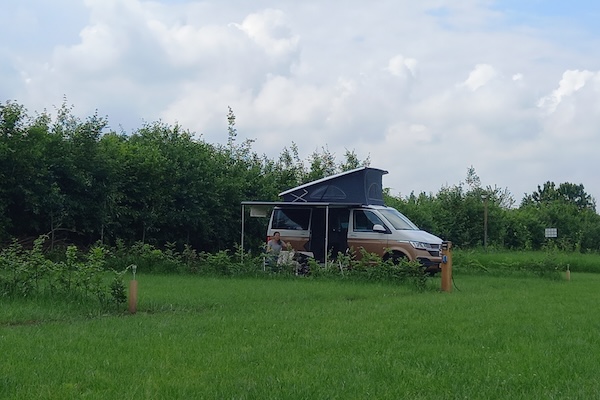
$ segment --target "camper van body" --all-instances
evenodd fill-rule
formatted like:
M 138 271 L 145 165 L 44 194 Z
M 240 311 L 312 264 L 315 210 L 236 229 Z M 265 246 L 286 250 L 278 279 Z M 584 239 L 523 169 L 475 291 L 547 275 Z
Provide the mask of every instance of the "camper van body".
M 361 257 L 361 250 L 396 260 L 403 259 L 421 262 L 428 271 L 437 272 L 441 261 L 440 247 L 443 240 L 425 231 L 421 230 L 405 216 L 393 208 L 379 205 L 329 205 L 324 206 L 300 204 L 277 206 L 272 211 L 267 233 L 268 239 L 276 232 L 280 232 L 282 240 L 291 245 L 293 249 L 312 253 L 317 260 L 322 261 L 330 254 L 334 258 L 339 252 L 345 253 L 351 248 L 357 257 Z

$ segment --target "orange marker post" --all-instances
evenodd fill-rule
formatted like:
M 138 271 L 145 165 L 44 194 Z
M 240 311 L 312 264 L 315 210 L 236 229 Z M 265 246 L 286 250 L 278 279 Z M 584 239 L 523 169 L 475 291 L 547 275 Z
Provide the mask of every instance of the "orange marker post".
M 442 260 L 441 267 L 442 273 L 441 290 L 447 292 L 452 292 L 452 254 L 451 250 L 452 246 L 452 243 L 448 241 L 444 241 L 442 244 Z

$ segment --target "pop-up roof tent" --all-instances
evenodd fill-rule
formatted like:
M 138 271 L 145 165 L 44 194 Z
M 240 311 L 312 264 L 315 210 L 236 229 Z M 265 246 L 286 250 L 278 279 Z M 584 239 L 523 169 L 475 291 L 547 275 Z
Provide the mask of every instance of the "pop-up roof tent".
M 368 205 L 383 205 L 382 182 L 382 175 L 389 173 L 384 170 L 367 167 L 363 167 L 352 170 L 328 177 L 302 185 L 279 194 L 283 199 L 284 202 L 292 202 L 296 203 L 309 202 L 340 203 L 354 203 Z
M 361 167 L 355 169 L 307 183 L 278 194 L 283 200 L 278 202 L 252 201 L 243 201 L 241 219 L 242 224 L 241 239 L 241 248 L 243 254 L 244 242 L 245 212 L 245 206 L 251 206 L 251 216 L 268 216 L 261 212 L 260 208 L 289 205 L 324 208 L 327 216 L 331 207 L 339 207 L 369 205 L 384 205 L 383 199 L 382 178 L 389 171 L 368 167 Z M 326 225 L 325 229 L 324 248 L 328 248 L 328 217 L 325 221 Z

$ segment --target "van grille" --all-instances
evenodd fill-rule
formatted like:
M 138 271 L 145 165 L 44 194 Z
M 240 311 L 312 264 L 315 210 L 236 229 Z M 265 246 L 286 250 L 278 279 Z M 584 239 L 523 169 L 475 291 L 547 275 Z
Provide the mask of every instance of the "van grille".
M 429 254 L 433 257 L 439 257 L 440 255 L 441 245 L 439 244 L 427 244 L 427 250 Z

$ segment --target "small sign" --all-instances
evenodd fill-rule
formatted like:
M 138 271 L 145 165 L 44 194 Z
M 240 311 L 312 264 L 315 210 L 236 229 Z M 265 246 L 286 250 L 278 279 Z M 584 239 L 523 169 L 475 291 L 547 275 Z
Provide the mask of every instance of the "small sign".
M 556 238 L 557 236 L 557 228 L 545 228 L 545 237 L 548 238 Z

